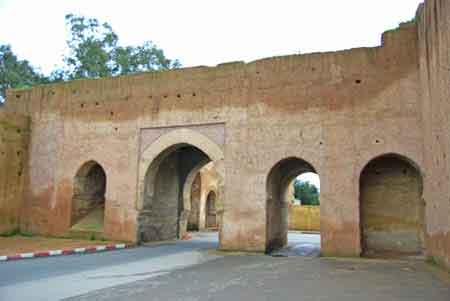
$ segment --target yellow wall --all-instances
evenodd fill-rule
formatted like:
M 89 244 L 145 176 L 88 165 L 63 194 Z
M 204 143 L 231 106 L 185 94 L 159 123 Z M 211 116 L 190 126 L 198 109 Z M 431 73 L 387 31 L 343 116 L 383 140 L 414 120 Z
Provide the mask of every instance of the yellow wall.
M 293 205 L 289 205 L 289 230 L 316 231 L 320 231 L 320 206 L 311 206 Z

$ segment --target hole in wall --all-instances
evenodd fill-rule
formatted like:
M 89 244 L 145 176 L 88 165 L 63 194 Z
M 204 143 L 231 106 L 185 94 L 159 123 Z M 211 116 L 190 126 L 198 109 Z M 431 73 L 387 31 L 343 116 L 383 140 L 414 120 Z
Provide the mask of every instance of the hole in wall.
M 20 156 L 21 155 L 21 151 L 17 151 L 17 156 Z
M 315 70 L 316 72 L 316 68 L 314 66 L 311 70 L 314 72 Z
M 22 174 L 22 172 L 20 170 L 18 173 L 19 178 Z
M 193 91 L 192 96 L 194 96 L 195 98 L 196 94 L 195 91 L 194 93 Z
M 114 116 L 114 112 L 112 110 L 110 113 L 111 116 Z
M 166 98 L 169 96 L 167 95 L 162 96 L 165 98 Z
M 16 132 L 20 134 L 21 133 L 21 129 L 17 129 Z
M 116 127 L 113 129 L 116 131 L 118 131 L 118 128 Z
M 177 98 L 181 98 L 181 94 L 177 94 Z
M 84 107 L 84 103 L 81 103 L 80 106 L 82 109 Z
M 20 94 L 16 94 L 16 98 L 18 99 L 22 96 Z
M 96 102 L 95 105 L 98 106 L 99 104 L 99 102 Z
M 377 139 L 378 140 L 375 140 L 376 145 L 377 144 L 381 142 Z
M 362 81 L 359 79 L 357 80 L 355 80 L 356 85 L 357 84 L 361 84 Z

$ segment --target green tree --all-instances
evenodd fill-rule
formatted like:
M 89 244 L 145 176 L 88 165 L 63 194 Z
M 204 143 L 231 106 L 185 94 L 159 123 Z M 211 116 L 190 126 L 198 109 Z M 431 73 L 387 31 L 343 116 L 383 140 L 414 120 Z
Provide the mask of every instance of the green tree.
M 35 70 L 27 60 L 19 60 L 8 45 L 0 45 L 0 101 L 4 100 L 6 88 L 27 88 L 37 84 L 84 78 L 96 78 L 108 76 L 125 75 L 140 72 L 172 69 L 182 66 L 178 60 L 171 60 L 166 58 L 162 49 L 157 48 L 152 42 L 148 41 L 138 46 L 119 46 L 119 38 L 108 23 L 100 23 L 97 19 L 69 14 L 65 18 L 70 34 L 68 41 L 69 54 L 64 57 L 63 68 L 55 69 L 48 78 Z
M 70 14 L 66 16 L 66 24 L 71 32 L 67 42 L 70 52 L 64 59 L 65 65 L 62 72 L 58 71 L 53 73 L 52 78 L 56 80 L 61 78 L 66 79 L 93 78 L 130 74 L 140 72 L 171 69 L 181 67 L 178 60 L 173 61 L 166 58 L 163 51 L 155 46 L 152 42 L 148 41 L 139 46 L 119 46 L 119 37 L 108 23 L 101 23 L 96 19 L 87 18 Z
M 294 182 L 294 197 L 302 202 L 302 205 L 312 205 L 316 206 L 320 205 L 319 198 L 319 191 L 317 187 L 307 181 L 303 181 L 296 179 Z
M 6 89 L 11 88 L 25 88 L 30 87 L 33 85 L 48 82 L 47 78 L 35 70 L 27 60 L 19 60 L 17 56 L 13 52 L 10 45 L 0 45 L 0 101 L 4 101 Z

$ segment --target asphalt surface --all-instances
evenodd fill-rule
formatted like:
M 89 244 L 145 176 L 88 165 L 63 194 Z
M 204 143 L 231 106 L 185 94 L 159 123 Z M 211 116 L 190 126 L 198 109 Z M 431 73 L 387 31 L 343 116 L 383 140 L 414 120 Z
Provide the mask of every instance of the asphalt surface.
M 24 260 L 19 262 L 8 262 L 0 264 L 0 300 L 97 300 L 337 300 L 365 300 L 369 301 L 416 300 L 450 301 L 450 279 L 448 275 L 437 277 L 423 261 L 395 261 L 352 259 L 325 259 L 317 256 L 320 248 L 320 236 L 289 233 L 289 247 L 271 256 L 262 255 L 249 255 L 214 252 L 217 245 L 217 234 L 197 234 L 192 240 L 154 246 L 143 246 L 138 248 L 105 253 Z
M 181 241 L 159 245 L 150 245 L 129 249 L 100 253 L 40 258 L 26 260 L 5 262 L 0 263 L 0 300 L 12 301 L 17 300 L 57 300 L 86 293 L 98 289 L 118 285 L 165 274 L 178 269 L 202 263 L 220 257 L 209 253 L 205 250 L 218 248 L 217 233 L 197 234 L 194 239 L 189 241 Z
M 350 301 L 354 300 L 369 301 L 450 301 L 450 280 L 436 277 L 424 262 L 349 259 L 341 260 L 312 257 L 276 257 L 256 255 L 254 256 L 227 256 L 165 275 L 97 291 L 67 299 L 71 301 L 160 300 L 225 300 L 269 300 Z

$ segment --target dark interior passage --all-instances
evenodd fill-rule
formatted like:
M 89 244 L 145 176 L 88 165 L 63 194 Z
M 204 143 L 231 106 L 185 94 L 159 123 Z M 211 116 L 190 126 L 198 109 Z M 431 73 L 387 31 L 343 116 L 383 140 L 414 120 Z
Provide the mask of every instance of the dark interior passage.
M 152 163 L 148 169 L 145 179 L 145 186 L 143 208 L 140 212 L 138 219 L 139 230 L 138 231 L 139 235 L 138 239 L 142 242 L 168 240 L 180 238 L 180 231 L 182 227 L 187 227 L 188 219 L 188 211 L 185 210 L 183 202 L 183 188 L 187 177 L 192 170 L 202 164 L 206 164 L 209 160 L 208 156 L 196 147 L 184 144 L 173 146 L 160 154 Z

